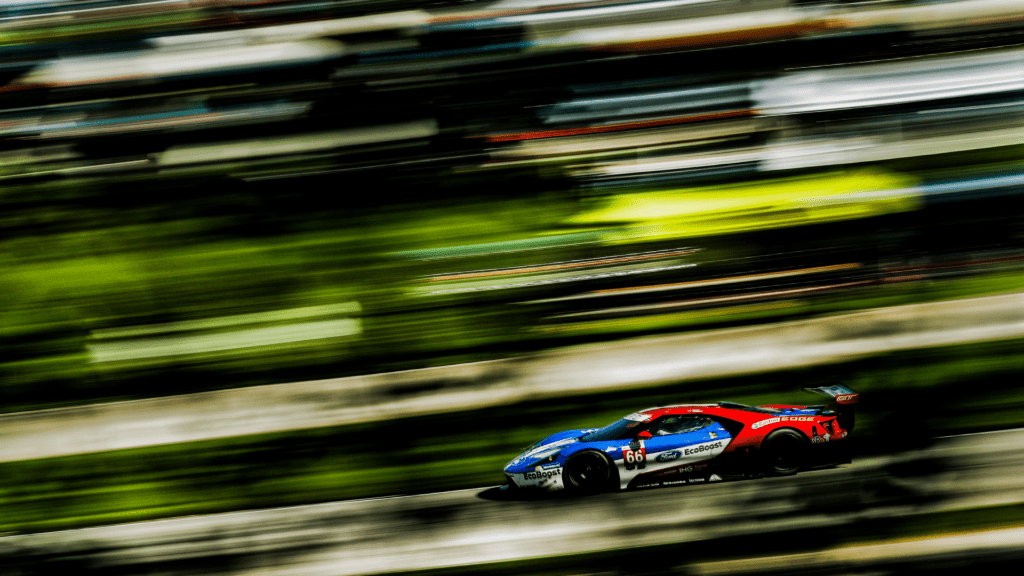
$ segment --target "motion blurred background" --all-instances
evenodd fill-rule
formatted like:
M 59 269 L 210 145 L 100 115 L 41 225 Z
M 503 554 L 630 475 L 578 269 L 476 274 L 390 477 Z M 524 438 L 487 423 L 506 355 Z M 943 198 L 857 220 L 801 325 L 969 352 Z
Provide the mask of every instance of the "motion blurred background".
M 1015 527 L 1024 524 L 1024 489 L 1003 471 L 1024 461 L 1016 428 L 1024 424 L 1024 13 L 1019 0 L 652 0 L 452 0 L 0 0 L 0 439 L 0 565 L 19 575 L 65 570 L 116 574 L 277 572 L 338 574 L 461 568 L 464 573 L 707 572 L 926 571 L 1009 565 L 1024 556 Z M 800 387 L 841 382 L 863 394 L 853 451 L 867 467 L 771 484 L 793 507 L 763 517 L 788 523 L 767 535 L 732 527 L 750 508 L 731 507 L 762 480 L 719 485 L 699 498 L 730 495 L 713 511 L 686 510 L 694 489 L 511 505 L 477 498 L 522 447 L 555 430 L 597 426 L 656 403 L 715 401 L 807 403 Z M 88 532 L 129 522 L 476 488 L 440 513 L 434 500 L 403 500 L 402 511 L 371 512 L 367 530 L 416 533 L 440 552 L 427 558 L 393 543 L 392 565 L 371 554 L 317 564 L 291 540 L 277 548 L 259 543 L 297 527 L 326 529 L 312 540 L 347 551 L 319 521 L 305 516 L 243 536 L 186 529 L 194 540 L 156 552 L 132 528 Z M 496 527 L 492 554 L 422 535 L 425 526 L 469 532 L 529 518 L 532 527 L 573 514 L 615 517 L 628 507 L 675 506 L 703 531 L 680 528 L 681 516 L 655 518 L 659 537 L 597 539 L 585 521 L 551 530 L 552 547 L 507 544 Z M 871 564 L 840 564 L 825 551 L 965 533 L 979 540 L 942 558 L 898 548 Z M 817 568 L 767 560 L 725 565 L 761 555 L 800 553 L 832 558 Z M 976 433 L 969 467 L 936 438 Z M 996 480 L 974 500 L 965 470 Z M 329 524 L 358 523 L 348 508 Z M 667 554 L 673 562 L 631 562 Z M 822 516 L 835 524 L 822 539 Z

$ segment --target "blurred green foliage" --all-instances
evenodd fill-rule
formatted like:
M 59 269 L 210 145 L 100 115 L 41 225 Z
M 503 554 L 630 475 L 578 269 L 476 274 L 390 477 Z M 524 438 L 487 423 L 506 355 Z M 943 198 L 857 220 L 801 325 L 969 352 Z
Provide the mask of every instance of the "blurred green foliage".
M 414 272 L 407 262 L 392 256 L 395 251 L 528 237 L 544 232 L 568 212 L 566 200 L 550 200 L 539 215 L 531 199 L 464 203 L 457 212 L 428 202 L 413 208 L 399 205 L 305 219 L 302 211 L 274 213 L 257 198 L 227 195 L 197 198 L 192 205 L 177 197 L 123 203 L 93 188 L 51 184 L 3 191 L 0 208 L 8 208 L 0 223 L 8 233 L 0 242 L 0 288 L 4 295 L 0 307 L 0 410 L 9 411 L 107 399 L 158 395 L 424 365 L 465 349 L 514 339 L 515 309 L 426 306 L 402 293 Z M 363 316 L 361 336 L 276 348 L 252 347 L 213 356 L 194 355 L 142 362 L 90 364 L 86 349 L 95 331 L 332 304 L 358 302 Z M 38 193 L 56 202 L 41 203 Z
M 572 231 L 565 224 L 582 206 L 571 193 L 540 190 L 513 198 L 460 197 L 457 210 L 444 200 L 365 204 L 351 198 L 298 201 L 290 192 L 272 187 L 248 192 L 229 186 L 219 191 L 208 184 L 191 189 L 184 175 L 181 180 L 130 180 L 113 187 L 81 179 L 0 188 L 0 293 L 0 412 L 403 369 L 508 356 L 552 346 L 646 333 L 698 329 L 791 319 L 869 307 L 1006 291 L 1021 285 L 1016 272 L 935 282 L 879 286 L 764 305 L 662 314 L 595 322 L 543 324 L 543 318 L 558 308 L 511 305 L 507 291 L 419 296 L 411 289 L 429 275 L 604 256 L 609 251 L 594 243 L 525 251 L 420 260 L 402 256 L 412 251 L 557 237 Z M 123 362 L 95 362 L 88 352 L 101 331 L 357 302 L 360 335 Z M 682 261 L 697 263 L 755 258 L 766 239 L 756 235 L 690 239 L 705 250 Z M 848 243 L 862 233 L 861 224 L 832 225 L 828 235 L 795 228 L 788 242 L 806 247 Z M 539 288 L 516 292 L 519 300 L 546 294 Z M 642 250 L 639 245 L 614 248 L 620 251 Z
M 805 226 L 696 237 L 708 213 L 748 223 L 725 229 L 744 229 L 779 202 L 862 189 L 889 189 L 945 174 L 939 170 L 974 163 L 988 171 L 1019 166 L 1019 146 L 999 154 L 949 156 L 946 162 L 899 162 L 836 173 L 803 173 L 785 180 L 648 191 L 641 206 L 627 189 L 603 198 L 573 188 L 563 177 L 523 167 L 490 171 L 485 176 L 453 170 L 350 172 L 309 183 L 323 189 L 295 190 L 275 179 L 261 180 L 260 164 L 187 167 L 149 173 L 0 182 L 0 412 L 396 370 L 510 356 L 553 346 L 642 334 L 772 322 L 864 308 L 1014 290 L 1021 285 L 1020 273 L 1005 271 L 993 275 L 873 287 L 764 304 L 645 315 L 592 322 L 546 322 L 552 316 L 573 309 L 518 304 L 553 294 L 548 287 L 417 296 L 429 275 L 559 262 L 633 252 L 693 246 L 703 251 L 665 264 L 697 263 L 679 275 L 638 275 L 634 283 L 688 280 L 691 273 L 727 276 L 759 271 L 758 258 L 771 251 L 840 250 L 837 263 L 860 262 L 868 269 L 891 242 L 893 254 L 916 256 L 938 240 L 960 246 L 943 228 L 902 245 L 921 211 Z M 124 328 L 174 326 L 184 322 L 342 304 L 357 303 L 360 334 L 129 361 L 97 361 L 98 334 Z M 667 241 L 617 245 L 619 216 L 592 210 L 608 202 L 639 218 L 635 224 L 673 231 Z M 329 169 L 330 160 L 296 160 L 299 171 Z M 409 254 L 438 255 L 431 250 L 454 247 L 461 257 L 416 259 Z M 589 238 L 559 246 L 558 238 L 574 238 L 573 233 L 608 235 L 602 243 Z M 855 201 L 842 209 L 867 217 L 873 204 Z M 752 262 L 747 269 L 720 267 L 715 262 Z M 528 249 L 506 251 L 481 249 L 501 243 Z M 674 207 L 673 218 L 658 217 L 664 206 Z M 898 213 L 918 202 L 900 199 Z M 281 158 L 264 161 L 280 171 Z

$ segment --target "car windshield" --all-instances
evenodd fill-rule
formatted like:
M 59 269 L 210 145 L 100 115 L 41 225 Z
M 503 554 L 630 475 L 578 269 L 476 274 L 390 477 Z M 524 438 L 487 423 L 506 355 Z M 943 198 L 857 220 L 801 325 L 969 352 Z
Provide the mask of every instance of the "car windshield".
M 712 420 L 706 416 L 692 415 L 670 415 L 660 419 L 648 430 L 655 436 L 661 436 L 679 434 L 696 431 L 701 429 L 711 424 Z
M 580 442 L 589 442 L 613 440 L 623 439 L 632 437 L 632 431 L 644 423 L 633 419 L 622 419 L 607 426 L 580 438 Z

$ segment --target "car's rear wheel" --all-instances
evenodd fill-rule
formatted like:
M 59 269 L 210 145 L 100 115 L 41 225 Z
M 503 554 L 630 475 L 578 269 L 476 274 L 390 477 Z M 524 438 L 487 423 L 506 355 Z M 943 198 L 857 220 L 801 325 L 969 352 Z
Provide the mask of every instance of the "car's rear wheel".
M 767 475 L 776 476 L 787 476 L 795 474 L 805 465 L 807 460 L 808 442 L 803 435 L 793 429 L 780 429 L 769 434 L 762 444 L 761 451 L 761 461 L 763 470 Z
M 565 464 L 564 480 L 567 489 L 584 493 L 595 493 L 603 491 L 610 487 L 611 473 L 611 466 L 607 459 L 602 454 L 591 451 L 584 451 L 571 456 Z

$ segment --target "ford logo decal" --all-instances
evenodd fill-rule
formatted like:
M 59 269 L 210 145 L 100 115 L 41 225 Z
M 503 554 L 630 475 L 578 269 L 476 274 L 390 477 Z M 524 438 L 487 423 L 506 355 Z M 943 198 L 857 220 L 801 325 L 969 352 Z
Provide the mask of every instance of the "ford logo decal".
M 661 454 L 657 457 L 657 461 L 661 462 L 665 462 L 673 460 L 680 458 L 683 454 L 679 451 L 673 450 L 672 451 L 668 451 Z

